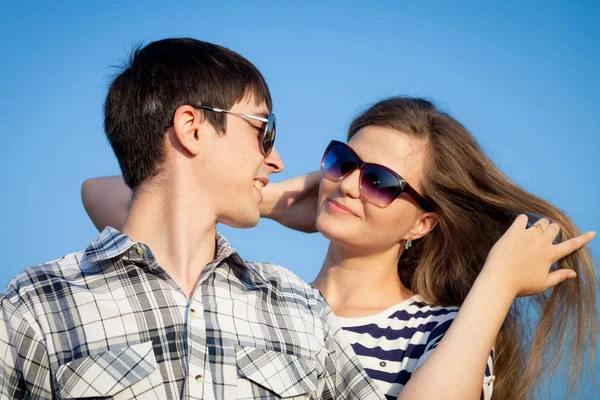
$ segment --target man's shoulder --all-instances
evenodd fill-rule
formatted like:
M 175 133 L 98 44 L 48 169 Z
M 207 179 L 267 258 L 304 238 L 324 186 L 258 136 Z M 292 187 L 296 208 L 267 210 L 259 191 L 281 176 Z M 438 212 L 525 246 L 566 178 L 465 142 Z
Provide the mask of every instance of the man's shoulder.
M 271 283 L 274 286 L 282 290 L 298 296 L 304 297 L 312 302 L 319 303 L 324 300 L 319 291 L 306 282 L 293 272 L 282 266 L 268 262 L 256 262 L 246 261 L 246 263 L 254 269 L 260 276 L 264 280 Z
M 247 264 L 255 269 L 265 280 L 270 281 L 293 288 L 296 288 L 307 292 L 314 296 L 318 291 L 302 279 L 297 274 L 282 266 L 268 262 L 260 262 L 246 261 Z
M 7 300 L 17 307 L 30 300 L 35 297 L 47 295 L 52 291 L 56 290 L 58 286 L 63 285 L 77 276 L 81 276 L 81 269 L 84 258 L 84 251 L 77 252 L 68 254 L 58 259 L 42 263 L 28 268 L 20 272 L 9 282 L 0 295 L 0 300 L 5 301 Z

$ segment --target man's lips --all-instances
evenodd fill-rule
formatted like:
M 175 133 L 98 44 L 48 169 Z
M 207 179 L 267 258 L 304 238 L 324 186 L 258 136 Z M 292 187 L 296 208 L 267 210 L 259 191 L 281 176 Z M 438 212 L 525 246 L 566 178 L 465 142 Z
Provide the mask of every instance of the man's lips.
M 269 179 L 267 178 L 255 178 L 253 181 L 253 186 L 256 188 L 260 191 L 262 191 L 262 189 L 268 185 L 269 181 Z
M 334 211 L 354 216 L 354 217 L 358 217 L 358 215 L 351 210 L 351 209 L 347 207 L 342 205 L 334 200 L 329 199 L 328 202 L 328 206 Z

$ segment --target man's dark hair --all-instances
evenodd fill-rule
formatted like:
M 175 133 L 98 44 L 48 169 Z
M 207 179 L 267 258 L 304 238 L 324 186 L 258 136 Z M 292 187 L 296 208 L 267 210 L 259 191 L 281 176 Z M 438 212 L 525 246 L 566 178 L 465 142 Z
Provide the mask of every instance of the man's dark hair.
M 164 140 L 165 132 L 172 124 L 176 109 L 183 105 L 205 105 L 228 110 L 246 95 L 252 94 L 259 103 L 265 102 L 270 112 L 272 105 L 270 92 L 262 75 L 254 65 L 238 54 L 224 47 L 189 38 L 161 39 L 134 50 L 127 65 L 111 84 L 104 105 L 104 126 L 106 134 L 118 161 L 126 184 L 134 191 L 145 179 L 158 174 L 165 155 Z M 225 118 L 221 113 L 207 112 L 205 116 L 220 134 L 224 134 Z

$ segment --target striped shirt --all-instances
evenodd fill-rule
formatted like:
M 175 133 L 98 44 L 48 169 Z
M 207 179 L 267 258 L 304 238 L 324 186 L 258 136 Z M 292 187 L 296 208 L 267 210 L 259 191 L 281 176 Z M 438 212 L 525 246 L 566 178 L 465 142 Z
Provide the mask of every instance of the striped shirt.
M 245 262 L 221 235 L 217 235 L 217 257 L 203 269 L 191 299 L 159 264 L 148 247 L 111 228 L 106 228 L 85 251 L 68 255 L 59 260 L 29 268 L 12 280 L 0 296 L 0 399 L 30 398 L 34 399 L 101 398 L 124 399 L 220 399 L 381 399 L 377 386 L 367 377 L 335 317 L 319 293 L 292 273 L 274 264 Z
M 354 349 L 367 373 L 378 385 L 388 400 L 396 399 L 416 369 L 424 363 L 439 343 L 458 312 L 458 307 L 428 306 L 420 296 L 416 295 L 399 303 L 376 315 L 358 318 L 338 318 Z M 483 383 L 483 399 L 490 400 L 493 388 L 493 350 L 488 360 Z

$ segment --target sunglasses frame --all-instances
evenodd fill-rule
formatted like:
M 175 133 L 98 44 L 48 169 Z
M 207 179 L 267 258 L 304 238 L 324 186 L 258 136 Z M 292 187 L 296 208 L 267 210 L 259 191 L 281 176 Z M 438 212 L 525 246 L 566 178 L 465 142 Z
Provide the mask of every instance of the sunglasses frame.
M 332 140 L 326 149 L 321 162 L 321 169 L 328 178 L 338 182 L 341 181 L 358 169 L 360 173 L 359 182 L 360 189 L 366 200 L 376 205 L 379 205 L 369 200 L 366 189 L 363 188 L 362 181 L 364 171 L 366 167 L 373 167 L 382 169 L 392 174 L 398 181 L 398 188 L 390 202 L 380 206 L 383 207 L 388 207 L 401 193 L 405 193 L 411 197 L 422 209 L 429 212 L 433 211 L 433 208 L 427 200 L 421 195 L 403 178 L 397 173 L 391 169 L 383 165 L 375 163 L 364 162 L 348 144 L 338 141 Z M 336 178 L 330 175 L 325 169 L 325 160 L 331 149 L 336 146 L 341 146 L 355 157 L 356 161 L 356 165 L 344 175 L 339 178 Z
M 193 107 L 197 109 L 203 109 L 212 111 L 220 113 L 224 113 L 231 114 L 236 116 L 243 117 L 253 120 L 260 121 L 266 123 L 264 130 L 260 136 L 259 134 L 260 151 L 265 157 L 269 155 L 272 151 L 274 147 L 275 140 L 276 134 L 276 118 L 274 114 L 270 113 L 267 118 L 257 116 L 243 113 L 235 112 L 214 107 L 207 106 L 201 105 L 194 105 Z M 270 144 L 269 148 L 265 150 L 264 146 L 265 140 L 269 131 L 270 126 L 271 136 Z

